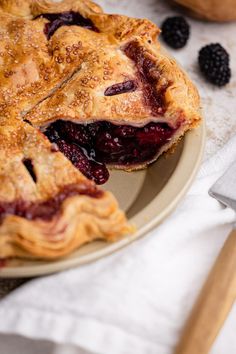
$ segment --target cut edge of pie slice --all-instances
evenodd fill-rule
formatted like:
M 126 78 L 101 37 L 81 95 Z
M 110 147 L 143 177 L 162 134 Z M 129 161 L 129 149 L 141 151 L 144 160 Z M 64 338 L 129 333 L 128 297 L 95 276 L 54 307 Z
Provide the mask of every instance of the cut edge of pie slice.
M 46 259 L 55 259 L 67 255 L 82 245 L 97 240 L 114 241 L 131 232 L 135 229 L 128 225 L 124 213 L 119 210 L 117 202 L 111 193 L 101 190 L 92 182 L 86 179 L 58 150 L 56 146 L 51 145 L 45 137 L 36 129 L 17 120 L 7 121 L 3 118 L 0 123 L 0 134 L 2 142 L 0 148 L 0 161 L 1 165 L 0 178 L 2 188 L 0 190 L 0 259 L 5 259 L 15 257 Z

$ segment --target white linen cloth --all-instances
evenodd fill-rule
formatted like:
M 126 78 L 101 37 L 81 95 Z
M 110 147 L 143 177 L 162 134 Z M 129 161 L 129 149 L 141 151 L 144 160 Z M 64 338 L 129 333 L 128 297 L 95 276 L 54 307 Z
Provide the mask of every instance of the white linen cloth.
M 180 332 L 199 291 L 226 237 L 230 231 L 235 218 L 235 213 L 208 196 L 208 189 L 236 158 L 236 136 L 226 144 L 224 148 L 208 161 L 204 163 L 191 189 L 173 214 L 155 230 L 145 237 L 113 255 L 88 265 L 58 274 L 34 280 L 19 288 L 0 302 L 0 333 L 22 335 L 30 338 L 50 340 L 57 343 L 70 344 L 75 347 L 65 347 L 68 353 L 84 353 L 82 348 L 92 353 L 111 354 L 171 354 L 180 334 Z M 225 329 L 212 350 L 212 354 L 236 354 L 236 339 L 235 335 L 236 319 L 236 307 L 228 319 Z M 64 353 L 61 346 L 58 353 Z M 32 348 L 28 347 L 29 354 Z M 76 345 L 81 349 L 75 349 Z

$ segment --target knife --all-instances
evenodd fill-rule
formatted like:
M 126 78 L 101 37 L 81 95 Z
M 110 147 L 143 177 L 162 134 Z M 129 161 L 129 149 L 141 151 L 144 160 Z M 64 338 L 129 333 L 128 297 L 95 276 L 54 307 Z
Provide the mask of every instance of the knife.
M 208 354 L 211 348 L 213 343 L 225 321 L 236 299 L 236 224 L 227 239 L 201 291 L 197 301 L 187 322 L 179 343 L 174 354 Z M 209 191 L 209 195 L 225 205 L 236 211 L 236 161 L 217 182 L 213 185 Z

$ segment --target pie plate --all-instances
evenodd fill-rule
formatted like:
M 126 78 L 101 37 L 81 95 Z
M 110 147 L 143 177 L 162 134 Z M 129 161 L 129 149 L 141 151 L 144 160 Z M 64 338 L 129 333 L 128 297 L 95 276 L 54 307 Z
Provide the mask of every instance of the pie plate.
M 134 172 L 115 171 L 111 171 L 111 177 L 104 187 L 108 190 L 112 191 L 118 200 L 122 209 L 126 211 L 130 223 L 135 224 L 137 228 L 136 233 L 129 235 L 116 243 L 109 243 L 97 241 L 82 247 L 68 256 L 56 261 L 32 261 L 12 260 L 4 267 L 0 267 L 0 277 L 8 278 L 27 277 L 38 276 L 60 271 L 94 261 L 100 258 L 108 255 L 120 249 L 143 236 L 166 218 L 170 214 L 187 191 L 197 172 L 200 164 L 203 153 L 205 137 L 205 127 L 203 122 L 199 128 L 187 133 L 182 141 L 177 147 L 174 153 L 163 156 L 146 170 Z

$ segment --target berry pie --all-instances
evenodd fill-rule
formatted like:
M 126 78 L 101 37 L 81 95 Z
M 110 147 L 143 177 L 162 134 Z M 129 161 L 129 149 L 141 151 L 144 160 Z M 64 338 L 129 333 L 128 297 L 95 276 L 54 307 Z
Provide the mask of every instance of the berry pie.
M 145 19 L 135 19 L 124 16 L 104 14 L 99 6 L 88 0 L 65 0 L 59 3 L 43 0 L 0 0 L 0 76 L 1 80 L 0 97 L 0 158 L 1 162 L 0 215 L 0 258 L 17 257 L 54 259 L 66 255 L 83 244 L 96 239 L 115 240 L 131 231 L 124 214 L 119 208 L 115 199 L 110 192 L 104 191 L 97 186 L 105 183 L 109 177 L 108 167 L 130 171 L 145 168 L 165 152 L 173 149 L 185 132 L 197 126 L 201 119 L 199 111 L 199 97 L 196 89 L 186 75 L 161 47 L 157 40 L 159 30 L 156 25 Z

